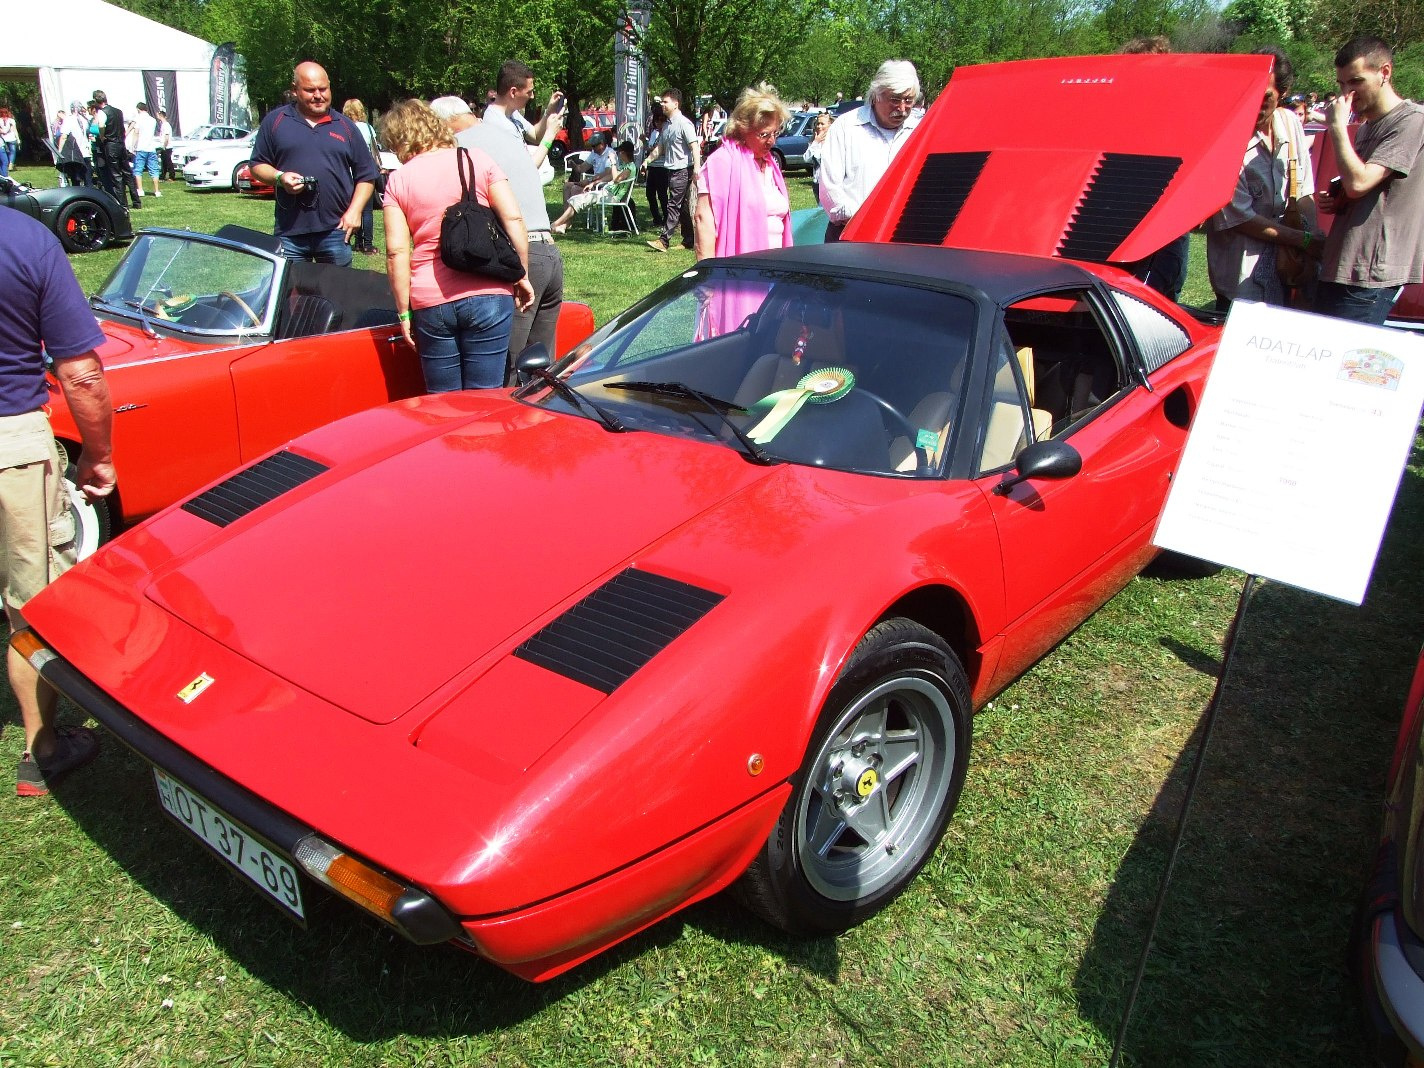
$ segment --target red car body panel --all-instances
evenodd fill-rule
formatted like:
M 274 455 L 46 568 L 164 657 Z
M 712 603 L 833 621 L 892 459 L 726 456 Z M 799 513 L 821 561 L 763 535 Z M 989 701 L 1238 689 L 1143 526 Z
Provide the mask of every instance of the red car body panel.
M 1115 268 L 928 248 L 879 249 L 855 243 L 765 254 L 748 269 L 916 287 L 962 305 L 970 327 L 962 411 L 971 429 L 997 401 L 984 353 L 1004 351 L 1005 307 L 1082 303 L 1122 381 L 1065 438 L 1082 457 L 1081 472 L 1061 481 L 1035 479 L 998 493 L 1006 469 L 968 461 L 974 430 L 942 430 L 965 473 L 873 473 L 810 462 L 755 463 L 730 440 L 657 432 L 616 433 L 590 417 L 494 391 L 397 400 L 307 432 L 284 451 L 321 466 L 307 479 L 221 524 L 174 505 L 87 560 L 26 605 L 35 633 L 123 716 L 175 745 L 198 773 L 233 782 L 264 804 L 430 895 L 459 925 L 461 943 L 526 978 L 545 979 L 736 879 L 767 839 L 803 763 L 819 716 L 849 656 L 877 621 L 903 614 L 931 623 L 963 660 L 976 708 L 1000 690 L 1122 586 L 1154 553 L 1149 541 L 1214 352 L 1217 334 Z M 522 645 L 629 570 L 686 584 L 720 600 L 608 691 L 516 655 Z M 283 400 L 305 412 L 306 390 L 282 388 L 282 355 L 274 344 L 222 364 L 242 461 L 282 441 Z M 334 405 L 357 405 L 392 372 L 373 351 Z M 1128 316 L 1152 322 L 1173 351 L 1149 365 Z M 652 311 L 632 310 L 593 339 L 591 364 Z M 1226 66 L 1236 100 L 1266 77 L 1258 58 Z M 934 111 L 911 145 L 936 145 L 958 116 Z M 1240 152 L 1199 179 L 1226 199 Z M 212 681 L 191 703 L 177 697 L 202 676 Z M 976 265 L 1002 272 L 1002 282 L 974 281 Z M 325 382 L 316 357 L 296 377 Z M 679 299 L 694 291 L 686 277 L 668 283 Z M 679 359 L 664 343 L 646 364 Z M 150 342 L 125 336 L 134 353 Z
M 1113 239 L 1112 262 L 1129 262 L 1143 258 L 1192 229 L 1230 198 L 1230 186 L 1221 191 L 1219 174 L 1239 172 L 1241 151 L 1256 117 L 1270 72 L 1270 57 L 1246 55 L 1108 56 L 1034 60 L 959 69 L 898 155 L 892 173 L 885 176 L 847 227 L 845 239 L 891 241 L 928 160 L 941 167 L 950 153 L 986 153 L 983 169 L 940 243 L 950 246 L 1051 256 L 1062 254 L 1064 238 L 1111 154 L 1180 161 L 1156 203 L 1125 237 Z M 1210 121 L 1182 123 L 1163 120 L 1160 93 L 1170 80 L 1194 86 L 1200 115 L 1211 115 Z M 1119 188 L 1108 193 L 1113 200 L 1131 200 L 1137 189 Z M 1241 129 L 1240 140 L 1220 136 L 1223 130 Z M 1022 101 L 1010 111 L 1003 101 Z
M 338 418 L 397 399 L 425 392 L 418 359 L 393 324 L 276 341 L 265 338 L 244 343 L 198 341 L 173 334 L 147 335 L 138 323 L 99 313 L 106 341 L 97 351 L 105 367 L 114 407 L 114 452 L 120 475 L 117 498 L 121 520 L 127 524 L 150 515 L 237 467 L 306 432 Z M 562 306 L 558 329 L 558 351 L 567 352 L 591 333 L 595 322 L 588 306 L 571 300 Z M 49 405 L 55 436 L 77 447 L 79 435 L 57 381 L 51 377 Z

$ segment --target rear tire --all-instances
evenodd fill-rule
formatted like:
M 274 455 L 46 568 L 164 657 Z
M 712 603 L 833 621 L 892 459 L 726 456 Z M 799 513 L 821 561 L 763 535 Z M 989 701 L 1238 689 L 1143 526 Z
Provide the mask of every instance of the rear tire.
M 862 639 L 827 699 L 786 806 L 768 840 L 734 889 L 742 903 L 773 925 L 796 935 L 817 935 L 844 931 L 880 911 L 904 890 L 934 852 L 957 803 L 968 762 L 972 714 L 967 677 L 954 651 L 939 637 L 911 620 L 896 618 L 881 622 Z

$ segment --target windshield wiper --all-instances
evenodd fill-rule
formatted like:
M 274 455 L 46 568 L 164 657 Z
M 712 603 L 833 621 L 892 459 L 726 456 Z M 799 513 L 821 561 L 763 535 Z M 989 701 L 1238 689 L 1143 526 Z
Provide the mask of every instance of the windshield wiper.
M 768 465 L 782 461 L 768 453 L 752 440 L 728 417 L 729 413 L 747 414 L 747 408 L 708 394 L 678 381 L 660 381 L 623 380 L 603 384 L 605 389 L 618 389 L 646 393 L 656 396 L 670 396 L 694 400 L 711 412 L 730 430 L 744 447 L 749 457 L 758 463 Z
M 608 430 L 614 432 L 628 432 L 629 428 L 611 413 L 603 409 L 588 398 L 584 397 L 546 367 L 529 368 L 528 373 L 533 374 L 537 379 L 546 384 L 580 410 L 593 412 Z

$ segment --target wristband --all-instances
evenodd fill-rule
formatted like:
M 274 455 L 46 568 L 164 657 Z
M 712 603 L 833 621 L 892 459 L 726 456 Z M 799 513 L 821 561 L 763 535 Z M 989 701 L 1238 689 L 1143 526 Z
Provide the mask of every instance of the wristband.
M 409 311 L 398 312 L 398 321 L 403 322 L 407 322 L 411 320 L 413 314 Z
M 546 150 L 550 148 L 555 139 L 552 135 L 541 141 L 541 146 Z
M 1301 246 L 1302 250 L 1308 250 L 1311 244 L 1312 236 L 1309 231 L 1303 231 L 1302 244 Z

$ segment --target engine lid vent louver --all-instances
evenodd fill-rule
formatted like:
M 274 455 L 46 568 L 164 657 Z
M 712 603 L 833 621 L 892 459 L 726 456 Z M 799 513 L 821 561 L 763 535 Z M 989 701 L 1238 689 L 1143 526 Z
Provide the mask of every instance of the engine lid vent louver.
M 612 692 L 724 599 L 723 595 L 665 577 L 629 568 L 610 580 L 526 640 L 515 651 L 516 656 L 607 694 Z
M 1105 262 L 1157 204 L 1180 167 L 1183 160 L 1174 157 L 1113 153 L 1106 153 L 1092 178 L 1058 249 L 1058 255 L 1064 258 L 1090 262 Z
M 327 470 L 327 465 L 283 450 L 241 471 L 182 505 L 183 509 L 220 527 L 224 527 Z
M 891 239 L 895 242 L 939 245 L 943 243 L 980 175 L 989 156 L 988 151 L 932 153 L 927 156 L 908 197 Z

